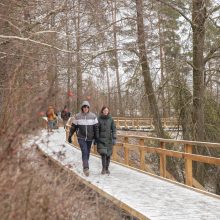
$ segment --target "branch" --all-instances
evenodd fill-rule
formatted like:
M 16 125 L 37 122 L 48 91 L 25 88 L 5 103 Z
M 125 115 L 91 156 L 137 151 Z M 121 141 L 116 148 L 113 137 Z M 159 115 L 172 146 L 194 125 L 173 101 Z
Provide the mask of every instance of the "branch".
M 220 38 L 212 47 L 211 49 L 204 59 L 204 64 L 208 62 L 209 60 L 213 58 L 213 56 L 212 55 L 217 51 L 220 49 Z
M 12 40 L 16 40 L 25 41 L 41 45 L 47 47 L 55 49 L 62 52 L 69 53 L 73 53 L 76 51 L 70 51 L 59 48 L 49 44 L 38 41 L 36 41 L 32 39 L 28 38 L 24 38 L 16 36 L 10 36 L 0 35 L 0 38 L 5 39 Z
M 179 9 L 175 7 L 171 4 L 167 2 L 165 1 L 167 0 L 156 0 L 156 1 L 161 3 L 173 9 L 177 12 L 184 18 L 185 18 L 186 22 L 187 20 L 193 29 L 193 27 L 194 26 L 191 20 L 181 11 Z

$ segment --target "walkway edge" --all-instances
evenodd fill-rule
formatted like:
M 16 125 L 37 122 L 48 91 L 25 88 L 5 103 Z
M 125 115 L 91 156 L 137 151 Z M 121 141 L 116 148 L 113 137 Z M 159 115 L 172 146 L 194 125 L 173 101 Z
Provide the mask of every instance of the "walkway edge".
M 57 165 L 61 167 L 67 171 L 68 173 L 73 174 L 73 173 L 76 175 L 77 179 L 84 183 L 87 186 L 98 193 L 102 196 L 114 203 L 117 206 L 122 209 L 123 209 L 129 213 L 133 216 L 141 220 L 151 220 L 145 216 L 141 213 L 131 207 L 119 200 L 114 197 L 103 190 L 99 188 L 93 184 L 91 182 L 87 181 L 81 177 L 75 172 L 67 167 L 62 165 L 59 161 L 55 159 L 50 155 L 47 153 L 37 145 L 37 149 L 44 155 L 46 156 Z M 80 149 L 71 144 L 72 147 L 74 147 L 79 150 Z M 91 153 L 92 155 L 97 157 L 98 156 L 92 153 Z M 68 144 L 70 145 L 69 142 Z M 115 162 L 114 160 L 113 162 Z

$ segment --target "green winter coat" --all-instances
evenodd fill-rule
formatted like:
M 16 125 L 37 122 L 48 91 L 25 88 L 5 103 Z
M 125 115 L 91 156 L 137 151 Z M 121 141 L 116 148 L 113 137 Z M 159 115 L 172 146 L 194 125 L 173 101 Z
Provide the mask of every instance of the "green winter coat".
M 97 150 L 99 154 L 103 154 L 108 156 L 112 155 L 113 145 L 113 139 L 116 139 L 116 129 L 115 124 L 113 118 L 109 115 L 106 116 L 101 114 L 98 119 L 99 125 L 98 123 L 99 129 L 99 136 L 97 146 Z

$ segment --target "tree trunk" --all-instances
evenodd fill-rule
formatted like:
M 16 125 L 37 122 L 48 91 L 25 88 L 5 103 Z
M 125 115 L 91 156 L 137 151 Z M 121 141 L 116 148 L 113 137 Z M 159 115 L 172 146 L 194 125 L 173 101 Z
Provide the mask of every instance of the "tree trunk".
M 193 134 L 194 140 L 203 141 L 204 141 L 204 86 L 204 58 L 203 54 L 204 50 L 205 28 L 204 23 L 205 23 L 206 15 L 205 5 L 204 1 L 198 0 L 193 0 L 192 22 L 193 24 L 193 80 L 193 122 L 194 132 Z
M 77 12 L 77 18 L 75 20 L 76 39 L 76 63 L 77 81 L 77 110 L 80 110 L 80 108 L 82 100 L 82 77 L 81 62 L 80 47 L 81 49 L 80 32 L 80 0 L 78 0 L 77 5 L 78 3 Z
M 205 6 L 205 2 L 200 0 L 193 0 L 192 16 L 193 38 L 193 114 L 192 118 L 193 122 L 193 139 L 199 141 L 204 141 L 205 139 L 204 134 L 205 136 L 204 109 L 204 56 L 203 54 L 204 50 L 205 30 L 206 10 Z M 196 163 L 194 166 L 194 174 L 197 180 L 204 186 L 204 164 Z M 205 149 L 200 150 L 200 146 L 196 151 L 197 153 L 202 154 Z
M 68 53 L 67 56 L 68 56 L 67 59 L 67 66 L 68 64 L 67 69 L 67 90 L 66 95 L 67 99 L 66 100 L 66 104 L 69 110 L 70 108 L 70 96 L 68 94 L 70 91 L 70 82 L 71 70 L 72 62 L 70 53 Z M 66 38 L 67 50 L 70 51 L 71 49 L 70 40 L 69 33 L 70 35 L 69 28 L 67 13 L 66 12 Z
M 164 131 L 162 127 L 161 119 L 159 114 L 159 110 L 157 105 L 156 98 L 153 87 L 152 82 L 150 75 L 150 71 L 149 67 L 146 53 L 145 40 L 145 36 L 143 18 L 143 4 L 142 0 L 136 0 L 137 20 L 138 41 L 139 52 L 139 56 L 141 63 L 142 68 L 142 72 L 144 79 L 145 88 L 148 98 L 150 105 L 151 114 L 153 115 L 154 124 L 156 132 L 158 137 L 164 137 Z
M 123 106 L 121 93 L 121 89 L 119 75 L 119 66 L 118 61 L 117 44 L 117 39 L 116 26 L 115 21 L 116 23 L 116 0 L 112 1 L 112 13 L 113 27 L 113 31 L 114 45 L 114 49 L 115 65 L 116 76 L 117 88 L 118 96 L 118 100 L 117 104 L 120 116 L 121 115 L 123 115 Z
M 164 83 L 165 79 L 164 74 L 165 76 L 165 68 L 164 63 L 165 55 L 163 46 L 164 46 L 163 42 L 163 38 L 161 28 L 161 18 L 159 12 L 158 14 L 158 24 L 159 34 L 160 50 L 160 63 L 161 69 L 160 67 L 161 75 L 161 86 L 162 86 L 161 90 L 160 94 L 161 92 L 161 99 L 163 112 L 163 116 L 164 118 L 168 117 L 167 106 L 166 108 L 165 91 L 165 87 Z

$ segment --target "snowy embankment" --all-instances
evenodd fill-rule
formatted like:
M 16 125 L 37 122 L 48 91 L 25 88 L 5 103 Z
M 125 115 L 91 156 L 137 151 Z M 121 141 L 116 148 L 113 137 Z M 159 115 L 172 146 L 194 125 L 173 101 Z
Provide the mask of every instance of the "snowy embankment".
M 54 131 L 48 135 L 47 131 L 42 131 L 41 135 L 35 143 L 39 146 L 40 150 L 68 169 L 75 173 L 81 178 L 83 182 L 106 197 L 110 199 L 121 207 L 135 216 L 144 219 L 153 219 L 157 220 L 174 219 L 193 219 L 199 219 L 220 220 L 220 198 L 200 193 L 174 183 L 128 168 L 112 162 L 110 165 L 110 175 L 100 175 L 101 163 L 100 158 L 91 155 L 90 160 L 90 177 L 85 177 L 82 171 L 81 153 L 79 149 L 77 149 L 65 142 L 65 132 L 63 128 L 59 129 Z

